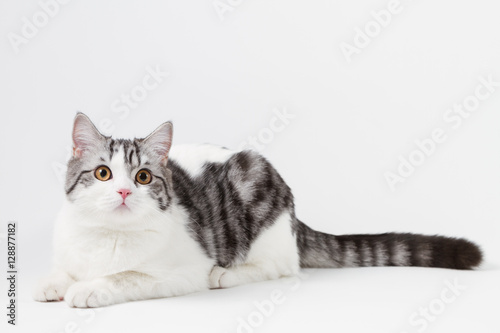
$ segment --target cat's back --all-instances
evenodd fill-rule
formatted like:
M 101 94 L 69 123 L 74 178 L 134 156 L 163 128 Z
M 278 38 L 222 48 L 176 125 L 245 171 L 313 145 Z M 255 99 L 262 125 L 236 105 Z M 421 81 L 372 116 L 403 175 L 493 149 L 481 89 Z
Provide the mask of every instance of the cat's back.
M 181 144 L 181 145 L 173 145 L 169 153 L 169 160 L 173 161 L 193 178 L 201 174 L 204 168 L 208 164 L 215 163 L 219 164 L 227 162 L 233 155 L 238 153 L 223 147 L 211 144 Z
M 286 186 L 281 178 L 270 162 L 257 152 L 252 150 L 236 151 L 220 146 L 209 144 L 183 144 L 172 147 L 169 154 L 169 160 L 167 167 L 171 169 L 175 181 L 176 177 L 178 181 L 175 185 L 180 185 L 179 180 L 184 183 L 189 179 L 195 184 L 202 183 L 206 186 L 229 182 L 239 190 L 240 196 L 245 197 L 251 192 L 255 192 L 255 190 L 271 190 L 274 188 Z M 181 178 L 185 178 L 183 182 Z
M 227 185 L 238 192 L 239 196 L 246 202 L 256 193 L 260 194 L 257 201 L 261 201 L 263 193 L 284 192 L 289 196 L 289 188 L 268 160 L 257 152 L 251 150 L 235 151 L 220 146 L 209 144 L 184 144 L 173 146 L 169 154 L 169 160 L 167 167 L 171 169 L 175 188 L 190 183 L 199 190 L 203 187 L 211 187 L 216 186 Z

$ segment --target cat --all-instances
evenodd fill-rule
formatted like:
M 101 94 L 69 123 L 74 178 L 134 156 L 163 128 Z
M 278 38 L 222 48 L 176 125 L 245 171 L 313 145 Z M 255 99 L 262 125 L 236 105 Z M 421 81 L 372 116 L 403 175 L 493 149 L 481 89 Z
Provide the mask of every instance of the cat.
M 101 134 L 86 115 L 77 112 L 73 126 L 73 154 L 68 163 L 65 187 L 66 198 L 56 221 L 53 247 L 54 253 L 52 274 L 37 284 L 33 296 L 36 301 L 64 301 L 73 308 L 100 307 L 130 301 L 176 296 L 216 288 L 226 288 L 253 282 L 295 275 L 302 268 L 326 268 L 384 266 L 411 266 L 470 269 L 480 266 L 482 254 L 478 246 L 468 240 L 437 236 L 390 233 L 375 235 L 331 235 L 313 230 L 295 216 L 293 195 L 290 189 L 274 168 L 264 157 L 253 151 L 234 151 L 209 144 L 172 146 L 173 124 L 165 122 L 144 139 L 115 139 Z

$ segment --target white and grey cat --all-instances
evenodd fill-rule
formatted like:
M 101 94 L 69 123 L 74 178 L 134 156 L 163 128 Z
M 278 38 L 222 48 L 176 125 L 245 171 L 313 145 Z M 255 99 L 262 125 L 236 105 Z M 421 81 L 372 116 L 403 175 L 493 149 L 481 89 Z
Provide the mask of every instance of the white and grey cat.
M 172 146 L 173 123 L 164 123 L 145 139 L 125 140 L 102 136 L 85 114 L 78 113 L 74 121 L 73 136 L 73 157 L 69 160 L 65 189 L 66 197 L 56 223 L 54 242 L 54 267 L 50 276 L 40 281 L 34 292 L 34 299 L 38 301 L 65 301 L 71 307 L 97 307 L 130 301 L 175 296 L 215 288 L 223 288 L 296 274 L 301 267 L 416 266 L 470 269 L 479 265 L 482 259 L 481 251 L 475 244 L 463 239 L 409 234 L 351 235 L 336 236 L 314 231 L 296 218 L 291 190 L 268 161 L 254 151 L 237 152 L 211 145 L 192 145 Z

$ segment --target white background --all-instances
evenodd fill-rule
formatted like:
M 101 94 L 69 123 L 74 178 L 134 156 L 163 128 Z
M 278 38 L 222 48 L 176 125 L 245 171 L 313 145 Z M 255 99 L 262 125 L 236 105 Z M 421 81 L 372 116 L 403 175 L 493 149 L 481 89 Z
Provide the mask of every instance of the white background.
M 493 1 L 401 1 L 399 13 L 392 15 L 390 23 L 348 62 L 340 48 L 342 42 L 353 44 L 357 29 L 374 20 L 370 13 L 387 8 L 388 1 L 348 1 L 232 0 L 233 7 L 220 17 L 211 1 L 72 1 L 60 7 L 58 13 L 16 52 L 8 36 L 21 35 L 25 17 L 33 23 L 33 15 L 42 11 L 38 1 L 0 1 L 0 120 L 0 218 L 4 234 L 7 221 L 18 221 L 19 280 L 18 325 L 12 332 L 49 332 L 180 331 L 237 332 L 240 319 L 254 318 L 255 327 L 240 332 L 409 332 L 418 332 L 425 324 L 411 325 L 410 318 L 419 308 L 432 306 L 438 314 L 426 322 L 425 332 L 498 331 L 499 268 L 500 108 L 500 86 L 456 129 L 442 119 L 449 108 L 474 94 L 480 76 L 500 81 L 499 5 Z M 77 110 L 85 112 L 99 125 L 103 118 L 112 124 L 114 137 L 143 137 L 165 120 L 174 120 L 175 143 L 211 142 L 235 149 L 250 136 L 261 135 L 273 120 L 275 108 L 295 115 L 262 149 L 294 191 L 298 217 L 318 230 L 336 233 L 414 232 L 466 237 L 482 245 L 486 262 L 479 271 L 467 272 L 437 269 L 405 268 L 381 268 L 307 271 L 308 277 L 298 285 L 284 279 L 169 299 L 130 303 L 97 310 L 78 311 L 60 303 L 44 304 L 32 302 L 30 295 L 34 280 L 49 272 L 53 221 L 64 195 L 60 169 L 68 157 L 72 120 Z M 400 155 L 406 158 L 418 148 L 413 141 L 429 138 L 434 128 L 442 128 L 448 136 L 413 174 L 391 191 L 383 174 L 397 171 Z M 158 67 L 170 75 L 128 114 L 114 112 L 112 104 L 141 84 L 149 68 Z M 447 280 L 467 287 L 448 305 L 439 300 Z M 254 302 L 270 301 L 274 289 L 284 294 L 269 316 L 260 315 Z M 7 303 L 7 286 L 3 278 L 1 304 Z M 6 308 L 2 305 L 2 327 L 6 327 Z M 2 258 L 6 258 L 6 243 L 2 238 Z

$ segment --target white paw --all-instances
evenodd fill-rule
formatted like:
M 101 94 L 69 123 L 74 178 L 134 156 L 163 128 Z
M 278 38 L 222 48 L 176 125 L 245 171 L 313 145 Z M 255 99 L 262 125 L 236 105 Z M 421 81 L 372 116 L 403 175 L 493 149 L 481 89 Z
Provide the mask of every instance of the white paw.
M 75 281 L 65 273 L 56 273 L 51 276 L 40 280 L 35 288 L 33 292 L 33 299 L 40 302 L 57 301 L 63 300 L 65 294 L 70 285 L 74 283 Z
M 103 279 L 95 279 L 97 280 L 75 282 L 67 291 L 64 297 L 66 302 L 70 307 L 85 308 L 92 308 L 105 306 L 115 304 L 114 298 L 107 282 Z
M 210 289 L 214 289 L 223 288 L 221 284 L 221 279 L 222 277 L 228 270 L 222 267 L 218 266 L 214 266 L 209 276 L 209 283 Z

